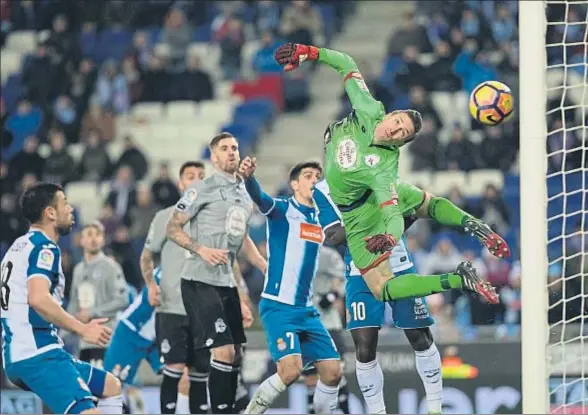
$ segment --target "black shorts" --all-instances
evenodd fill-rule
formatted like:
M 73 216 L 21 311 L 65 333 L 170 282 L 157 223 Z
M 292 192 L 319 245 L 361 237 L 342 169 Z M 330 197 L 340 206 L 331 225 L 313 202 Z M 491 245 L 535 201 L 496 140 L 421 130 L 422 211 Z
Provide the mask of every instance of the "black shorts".
M 193 342 L 196 349 L 209 349 L 231 344 L 238 345 L 247 342 L 242 322 L 242 316 L 239 295 L 236 288 L 214 286 L 196 281 L 181 280 L 181 287 L 183 302 L 190 321 L 190 328 L 193 335 Z
M 101 348 L 88 348 L 80 350 L 79 356 L 79 360 L 86 362 L 99 369 L 103 369 L 104 365 L 104 356 L 107 349 Z

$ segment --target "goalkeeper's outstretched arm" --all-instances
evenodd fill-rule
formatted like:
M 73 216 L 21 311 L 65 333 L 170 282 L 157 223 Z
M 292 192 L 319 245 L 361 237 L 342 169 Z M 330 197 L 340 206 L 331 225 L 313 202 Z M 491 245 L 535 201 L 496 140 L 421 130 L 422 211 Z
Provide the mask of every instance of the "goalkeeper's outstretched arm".
M 345 90 L 355 111 L 362 112 L 366 115 L 375 117 L 380 113 L 382 104 L 374 99 L 369 91 L 365 82 L 354 59 L 348 54 L 325 48 L 320 48 L 319 51 L 318 61 L 328 65 L 339 73 L 343 80 Z

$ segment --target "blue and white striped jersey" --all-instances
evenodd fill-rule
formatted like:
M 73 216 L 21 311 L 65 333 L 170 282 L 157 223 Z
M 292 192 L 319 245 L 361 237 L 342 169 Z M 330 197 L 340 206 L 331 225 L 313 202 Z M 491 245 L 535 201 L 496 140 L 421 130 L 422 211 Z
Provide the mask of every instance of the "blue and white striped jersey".
M 340 223 L 344 226 L 341 213 L 332 200 L 330 196 L 330 191 L 326 180 L 322 180 L 314 186 L 313 196 L 325 224 L 324 229 Z M 390 269 L 394 272 L 400 272 L 408 269 L 414 266 L 412 258 L 406 246 L 406 241 L 404 235 L 392 251 L 389 261 Z M 345 253 L 346 275 L 348 277 L 361 275 L 351 258 L 348 248 Z
M 8 250 L 0 265 L 1 275 L 1 292 L 0 296 L 2 332 L 3 363 L 4 367 L 12 363 L 28 359 L 56 348 L 60 348 L 64 345 L 58 335 L 58 329 L 52 324 L 43 319 L 28 303 L 28 280 L 32 278 L 43 278 L 49 281 L 51 294 L 58 303 L 62 305 L 65 283 L 65 278 L 62 270 L 60 252 L 59 247 L 41 231 L 31 230 L 26 234 L 17 238 Z
M 314 207 L 310 207 L 299 204 L 293 197 L 288 199 L 273 198 L 262 192 L 255 178 L 246 180 L 246 187 L 252 199 L 267 218 L 267 246 L 268 264 L 262 297 L 289 305 L 305 307 L 312 305 L 312 283 L 318 266 L 319 250 L 324 240 L 324 235 L 322 229 L 322 221 L 319 217 L 319 211 Z
M 148 300 L 148 290 L 147 286 L 144 286 L 139 295 L 137 295 L 130 305 L 119 317 L 119 323 L 125 324 L 130 329 L 144 339 L 150 342 L 155 341 L 155 310 L 153 306 L 151 306 Z M 154 270 L 154 278 L 157 284 L 160 285 L 161 271 L 159 267 Z

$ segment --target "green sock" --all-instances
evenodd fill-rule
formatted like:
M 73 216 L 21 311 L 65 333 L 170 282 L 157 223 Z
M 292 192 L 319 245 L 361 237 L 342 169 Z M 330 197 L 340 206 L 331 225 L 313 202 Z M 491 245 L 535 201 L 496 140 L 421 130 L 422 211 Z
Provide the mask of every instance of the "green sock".
M 428 210 L 429 217 L 441 225 L 458 227 L 463 225 L 465 219 L 469 218 L 472 216 L 461 209 L 447 199 L 440 197 L 432 197 L 429 203 Z
M 382 301 L 388 301 L 409 298 L 416 298 L 430 295 L 436 293 L 442 292 L 451 289 L 461 289 L 462 285 L 461 276 L 451 273 L 449 274 L 433 275 L 406 274 L 389 279 L 385 284 L 382 290 Z

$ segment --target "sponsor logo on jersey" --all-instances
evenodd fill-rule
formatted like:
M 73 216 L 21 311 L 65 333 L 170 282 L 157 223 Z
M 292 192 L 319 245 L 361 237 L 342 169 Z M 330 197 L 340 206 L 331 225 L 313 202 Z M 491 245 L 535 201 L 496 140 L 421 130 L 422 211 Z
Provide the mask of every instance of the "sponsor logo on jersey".
M 380 156 L 376 154 L 369 154 L 364 157 L 365 164 L 370 167 L 374 167 L 376 165 L 380 162 Z
M 208 338 L 205 343 L 206 348 L 207 347 L 209 347 L 213 344 L 214 340 L 212 338 Z
M 215 323 L 215 331 L 218 333 L 224 333 L 227 327 L 223 319 L 222 318 L 218 318 Z
M 278 338 L 277 341 L 277 348 L 279 351 L 283 351 L 286 350 L 287 346 L 283 338 Z
M 336 159 L 339 166 L 344 169 L 349 169 L 355 166 L 357 161 L 357 150 L 355 142 L 350 138 L 345 138 L 339 142 L 337 150 Z
M 47 270 L 51 271 L 52 270 L 55 257 L 54 253 L 50 249 L 46 248 L 40 251 L 38 256 L 37 265 L 38 268 Z
M 300 238 L 307 241 L 321 244 L 323 241 L 323 235 L 321 226 L 313 224 L 301 223 L 300 226 Z

